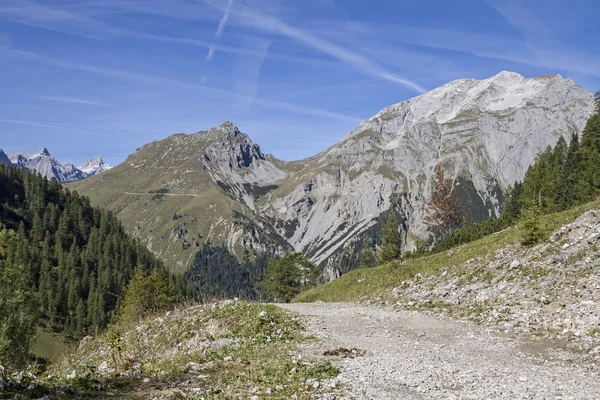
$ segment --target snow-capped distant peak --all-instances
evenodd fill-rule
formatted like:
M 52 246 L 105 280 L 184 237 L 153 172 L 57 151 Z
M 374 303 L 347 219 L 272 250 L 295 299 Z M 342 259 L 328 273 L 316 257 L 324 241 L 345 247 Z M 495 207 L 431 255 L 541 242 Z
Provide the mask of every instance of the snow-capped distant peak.
M 78 169 L 85 173 L 88 176 L 92 176 L 110 169 L 113 167 L 104 161 L 100 156 L 95 156 L 89 160 L 79 166 Z
M 105 163 L 101 157 L 94 157 L 78 167 L 68 163 L 63 164 L 56 160 L 49 152 L 47 148 L 44 148 L 35 153 L 4 153 L 0 154 L 0 162 L 3 162 L 2 154 L 5 154 L 10 162 L 18 167 L 23 167 L 41 174 L 47 179 L 56 178 L 59 182 L 63 182 L 77 180 L 92 176 L 105 171 L 111 168 L 110 164 Z

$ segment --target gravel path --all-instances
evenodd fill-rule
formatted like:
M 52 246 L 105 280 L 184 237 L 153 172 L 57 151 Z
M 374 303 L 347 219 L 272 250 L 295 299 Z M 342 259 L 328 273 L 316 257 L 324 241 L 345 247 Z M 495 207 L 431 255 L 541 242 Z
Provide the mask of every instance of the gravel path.
M 341 378 L 350 381 L 353 396 L 359 399 L 588 399 L 600 399 L 600 368 L 591 364 L 581 364 L 574 355 L 536 340 L 514 338 L 503 336 L 485 327 L 456 321 L 442 320 L 416 313 L 354 304 L 317 303 L 313 304 L 290 304 L 281 306 L 306 316 L 310 331 L 324 340 L 306 346 L 306 351 L 319 353 L 340 347 L 367 350 L 366 356 L 340 360 L 342 368 Z

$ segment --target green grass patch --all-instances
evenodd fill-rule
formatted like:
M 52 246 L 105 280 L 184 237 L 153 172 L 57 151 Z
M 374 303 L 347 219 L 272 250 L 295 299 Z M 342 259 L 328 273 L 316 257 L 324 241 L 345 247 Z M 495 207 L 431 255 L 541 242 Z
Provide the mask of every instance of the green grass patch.
M 32 353 L 36 356 L 47 360 L 53 362 L 59 361 L 62 357 L 69 356 L 76 348 L 76 343 L 71 341 L 60 334 L 44 330 L 40 328 L 37 333 L 32 348 Z

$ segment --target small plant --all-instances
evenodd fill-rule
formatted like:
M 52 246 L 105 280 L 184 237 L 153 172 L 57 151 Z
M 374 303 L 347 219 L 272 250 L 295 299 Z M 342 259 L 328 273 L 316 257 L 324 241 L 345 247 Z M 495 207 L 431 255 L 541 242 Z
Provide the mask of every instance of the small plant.
M 532 246 L 541 242 L 546 239 L 546 233 L 542 227 L 540 219 L 540 213 L 539 208 L 535 207 L 531 207 L 523 211 L 523 218 L 521 224 L 523 231 L 523 237 L 521 243 L 527 246 Z
M 594 327 L 588 331 L 588 336 L 600 336 L 600 328 L 598 327 Z
M 125 350 L 126 346 L 122 339 L 121 335 L 117 327 L 112 327 L 108 333 L 107 340 L 108 338 L 108 344 L 110 348 L 111 353 L 111 357 L 115 366 L 123 365 L 123 354 Z

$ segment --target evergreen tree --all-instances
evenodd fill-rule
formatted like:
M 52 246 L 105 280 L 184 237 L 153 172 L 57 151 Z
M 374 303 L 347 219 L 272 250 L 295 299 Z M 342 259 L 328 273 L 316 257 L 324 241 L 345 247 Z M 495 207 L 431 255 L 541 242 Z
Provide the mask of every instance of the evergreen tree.
M 134 322 L 146 315 L 170 308 L 173 304 L 175 295 L 174 288 L 170 283 L 168 275 L 165 270 L 159 267 L 154 268 L 147 276 L 142 265 L 138 265 L 129 284 L 121 307 L 120 318 L 120 322 Z
M 0 254 L 7 253 L 6 257 L 0 257 L 0 363 L 11 372 L 15 372 L 26 366 L 29 358 L 29 352 L 35 335 L 38 316 L 38 307 L 32 274 L 21 255 L 14 251 L 14 247 L 19 247 L 19 242 L 25 242 L 25 238 L 21 235 L 15 235 L 3 228 L 0 232 Z
M 388 219 L 385 226 L 382 238 L 382 245 L 377 250 L 377 264 L 379 265 L 387 263 L 399 257 L 402 243 L 402 239 L 399 233 L 399 229 L 398 222 L 393 212 Z
M 289 302 L 299 294 L 304 289 L 316 284 L 320 270 L 315 266 L 305 257 L 299 253 L 286 252 L 281 258 L 270 260 L 267 267 L 265 280 L 260 283 L 272 300 L 282 302 Z
M 527 245 L 534 245 L 541 242 L 546 239 L 546 234 L 541 225 L 540 218 L 540 212 L 538 207 L 534 204 L 524 210 L 523 215 L 521 226 L 523 233 L 522 244 Z
M 89 331 L 94 332 L 105 327 L 115 316 L 136 264 L 143 264 L 146 271 L 165 271 L 160 262 L 136 240 L 129 237 L 113 213 L 91 207 L 88 199 L 63 187 L 54 179 L 48 181 L 38 174 L 31 174 L 26 169 L 13 166 L 0 165 L 0 217 L 10 231 L 16 231 L 17 238 L 6 247 L 6 254 L 12 254 L 10 260 L 0 253 L 0 261 L 11 267 L 7 271 L 23 268 L 30 274 L 30 289 L 35 294 L 34 300 L 39 303 L 41 322 L 49 328 L 77 338 Z M 162 279 L 167 283 L 173 280 L 167 275 L 160 275 L 156 272 L 153 279 Z M 185 295 L 185 285 L 180 283 L 178 296 L 181 300 Z
M 578 193 L 578 182 L 580 181 L 581 165 L 582 167 L 579 140 L 579 136 L 575 133 L 573 133 L 569 144 L 564 165 L 564 168 L 561 175 L 561 184 L 558 190 L 558 197 L 557 201 L 561 209 L 566 209 L 572 206 L 577 202 L 579 197 Z
M 600 114 L 596 112 L 588 121 L 582 135 L 580 148 L 582 169 L 579 189 L 579 193 L 583 201 L 590 201 L 600 189 Z
M 376 264 L 375 251 L 374 253 L 372 240 L 370 237 L 366 236 L 363 241 L 363 247 L 358 256 L 360 265 L 362 267 L 374 267 Z

